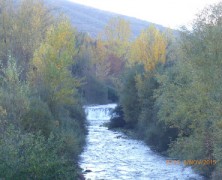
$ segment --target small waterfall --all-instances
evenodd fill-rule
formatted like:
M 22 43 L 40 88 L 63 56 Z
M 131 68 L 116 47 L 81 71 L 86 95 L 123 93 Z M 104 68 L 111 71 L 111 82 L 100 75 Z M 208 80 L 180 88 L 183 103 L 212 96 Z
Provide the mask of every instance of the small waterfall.
M 118 105 L 114 104 L 107 104 L 109 105 L 105 105 L 91 106 L 86 106 L 84 107 L 86 115 L 87 115 L 87 120 L 103 120 L 105 121 L 110 120 L 111 116 L 111 111 Z

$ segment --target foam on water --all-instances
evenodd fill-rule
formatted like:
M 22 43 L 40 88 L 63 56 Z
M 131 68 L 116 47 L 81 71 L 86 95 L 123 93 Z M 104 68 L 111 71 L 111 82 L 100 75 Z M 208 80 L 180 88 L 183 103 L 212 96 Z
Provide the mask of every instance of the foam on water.
M 90 120 L 106 120 L 106 121 L 110 119 L 110 114 L 113 109 L 118 105 L 114 104 L 107 104 L 109 105 L 105 105 L 91 106 L 85 106 L 84 109 L 85 107 L 85 112 L 87 116 L 87 119 Z

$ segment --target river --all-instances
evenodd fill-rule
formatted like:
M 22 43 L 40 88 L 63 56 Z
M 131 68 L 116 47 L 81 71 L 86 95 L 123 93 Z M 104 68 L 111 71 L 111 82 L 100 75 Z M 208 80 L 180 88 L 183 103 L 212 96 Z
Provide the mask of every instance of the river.
M 109 121 L 110 117 L 110 111 L 117 105 L 113 104 L 107 104 L 109 105 L 87 106 L 86 105 L 85 110 L 87 117 L 88 127 L 87 144 L 83 152 L 80 157 L 79 165 L 84 171 L 88 171 L 84 175 L 86 179 L 91 180 L 163 180 L 185 180 L 194 179 L 198 180 L 202 179 L 199 175 L 195 174 L 190 167 L 183 166 L 183 163 L 177 164 L 170 164 L 170 165 L 166 163 L 167 158 L 160 155 L 154 152 L 146 145 L 142 141 L 131 139 L 122 133 L 108 130 L 108 128 L 103 126 L 104 123 Z

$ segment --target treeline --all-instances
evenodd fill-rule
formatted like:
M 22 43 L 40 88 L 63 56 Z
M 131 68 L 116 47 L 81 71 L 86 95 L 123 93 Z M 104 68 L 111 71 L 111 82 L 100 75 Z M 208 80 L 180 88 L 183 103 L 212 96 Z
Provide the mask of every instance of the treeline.
M 78 51 L 77 40 L 78 34 L 65 17 L 55 12 L 53 8 L 47 7 L 43 1 L 27 0 L 18 1 L 10 0 L 0 0 L 0 109 L 0 179 L 77 179 L 78 171 L 78 156 L 81 151 L 85 141 L 85 116 L 82 108 L 80 96 L 80 88 L 83 82 L 81 78 L 74 75 L 71 70 L 77 63 L 76 55 Z
M 181 160 L 216 160 L 216 164 L 204 165 L 194 165 L 194 169 L 198 170 L 202 174 L 213 179 L 220 179 L 222 170 L 221 158 L 222 156 L 222 121 L 221 119 L 222 99 L 222 16 L 222 2 L 205 8 L 202 12 L 199 13 L 193 23 L 192 30 L 182 29 L 180 35 L 176 38 L 172 37 L 172 33 L 159 31 L 153 27 L 151 27 L 141 33 L 139 37 L 132 41 L 130 47 L 127 64 L 122 79 L 119 94 L 120 98 L 119 103 L 120 106 L 115 113 L 122 113 L 122 117 L 114 116 L 111 123 L 111 127 L 116 127 L 123 124 L 125 128 L 132 128 L 146 142 L 151 145 L 157 150 L 161 152 L 166 152 L 173 158 Z
M 103 104 L 113 102 L 117 102 L 118 98 L 117 89 L 119 89 L 120 81 L 120 77 L 126 66 L 127 62 L 129 48 L 131 35 L 130 24 L 123 19 L 117 17 L 110 20 L 101 33 L 96 38 L 92 38 L 85 34 L 80 34 L 78 37 L 77 42 L 79 49 L 77 57 L 78 61 L 77 63 L 73 68 L 74 74 L 77 73 L 83 77 L 85 82 L 81 89 L 81 93 L 85 103 L 88 104 Z
M 111 19 L 97 38 L 91 38 L 86 34 L 77 32 L 71 25 L 67 18 L 47 6 L 43 1 L 27 0 L 18 1 L 10 0 L 0 0 L 0 126 L 0 178 L 11 179 L 76 179 L 78 169 L 77 160 L 85 141 L 85 117 L 82 108 L 82 104 L 98 104 L 116 102 L 120 105 L 117 110 L 120 115 L 113 118 L 112 127 L 121 126 L 135 130 L 139 137 L 159 151 L 168 153 L 171 157 L 183 160 L 192 160 L 217 159 L 216 165 L 201 165 L 195 166 L 203 175 L 211 176 L 216 179 L 220 177 L 222 170 L 221 160 L 222 138 L 221 104 L 222 100 L 222 80 L 221 75 L 222 67 L 222 3 L 207 7 L 197 17 L 193 24 L 193 28 L 190 32 L 185 27 L 176 38 L 171 30 L 161 32 L 153 26 L 148 27 L 134 40 L 131 35 L 130 24 L 119 17 Z

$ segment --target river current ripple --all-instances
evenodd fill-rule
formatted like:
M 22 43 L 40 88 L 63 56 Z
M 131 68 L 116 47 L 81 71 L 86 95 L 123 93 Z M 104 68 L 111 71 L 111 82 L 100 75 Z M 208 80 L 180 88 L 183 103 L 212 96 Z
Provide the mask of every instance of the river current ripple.
M 83 152 L 80 156 L 79 166 L 85 171 L 87 170 L 88 172 L 84 174 L 85 178 L 89 180 L 159 180 L 199 180 L 203 178 L 196 174 L 192 171 L 191 167 L 187 167 L 182 164 L 174 164 L 170 165 L 166 163 L 167 158 L 160 155 L 154 152 L 146 145 L 142 141 L 130 139 L 122 133 L 108 130 L 108 128 L 103 126 L 104 123 L 109 121 L 110 117 L 110 111 L 117 105 L 113 104 L 107 104 L 109 105 L 88 106 L 84 107 L 87 117 L 88 127 L 87 144 Z

